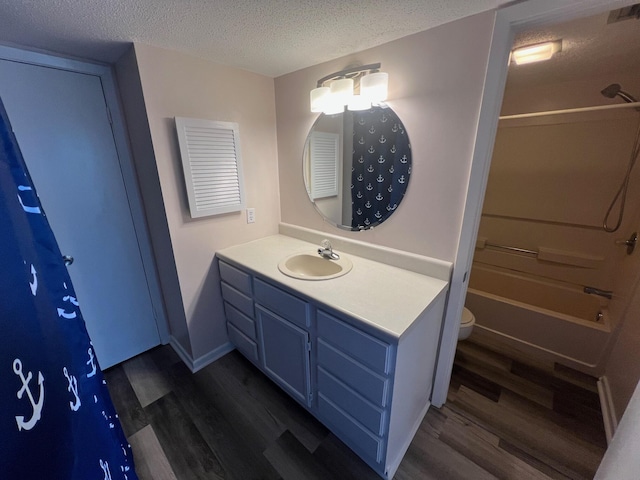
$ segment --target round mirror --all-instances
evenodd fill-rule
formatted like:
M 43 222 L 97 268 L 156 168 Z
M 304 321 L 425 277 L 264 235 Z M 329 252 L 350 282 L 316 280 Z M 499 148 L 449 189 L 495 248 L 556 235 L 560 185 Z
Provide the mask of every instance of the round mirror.
M 334 115 L 320 114 L 307 137 L 303 160 L 305 185 L 310 199 L 320 214 L 329 222 L 340 228 L 351 230 L 364 230 L 378 225 L 390 217 L 400 204 L 406 192 L 411 172 L 411 148 L 407 132 L 395 112 L 387 106 L 376 106 L 364 111 L 348 111 Z

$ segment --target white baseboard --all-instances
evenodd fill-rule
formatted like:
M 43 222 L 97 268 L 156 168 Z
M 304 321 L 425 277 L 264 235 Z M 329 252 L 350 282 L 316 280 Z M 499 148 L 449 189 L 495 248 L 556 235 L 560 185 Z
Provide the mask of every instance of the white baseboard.
M 230 352 L 235 348 L 231 343 L 224 344 L 205 354 L 194 360 L 192 357 L 174 337 L 170 336 L 169 343 L 192 373 L 195 373 Z
M 607 442 L 609 445 L 617 427 L 617 419 L 609 384 L 606 376 L 603 376 L 598 379 L 597 385 L 600 401 L 604 425 Z

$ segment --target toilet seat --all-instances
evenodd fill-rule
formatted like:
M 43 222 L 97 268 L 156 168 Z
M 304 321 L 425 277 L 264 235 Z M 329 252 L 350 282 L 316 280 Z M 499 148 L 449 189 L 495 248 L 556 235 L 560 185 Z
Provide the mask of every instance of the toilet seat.
M 473 313 L 472 315 L 471 311 L 466 308 L 463 308 L 462 316 L 461 321 L 461 325 L 465 325 L 474 323 L 475 319 Z
M 458 335 L 458 340 L 464 340 L 470 336 L 474 326 L 475 322 L 475 318 L 472 312 L 466 308 L 463 308 L 463 312 L 462 312 L 460 329 Z

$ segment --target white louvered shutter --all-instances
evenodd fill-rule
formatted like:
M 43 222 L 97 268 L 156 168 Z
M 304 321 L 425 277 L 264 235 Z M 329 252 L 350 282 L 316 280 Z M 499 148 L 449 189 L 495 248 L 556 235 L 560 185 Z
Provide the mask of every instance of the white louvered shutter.
M 339 154 L 339 135 L 334 133 L 318 132 L 312 132 L 310 140 L 311 170 L 311 194 L 313 199 L 328 197 L 338 195 L 338 176 Z
M 191 216 L 195 218 L 244 210 L 244 194 L 241 157 L 239 143 L 239 127 L 237 123 L 175 117 L 176 125 Z

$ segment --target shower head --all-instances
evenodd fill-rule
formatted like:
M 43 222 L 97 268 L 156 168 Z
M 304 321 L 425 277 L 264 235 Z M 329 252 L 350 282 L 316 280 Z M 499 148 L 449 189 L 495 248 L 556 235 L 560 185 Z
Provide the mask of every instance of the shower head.
M 634 103 L 638 101 L 630 94 L 622 90 L 620 84 L 611 84 L 600 91 L 602 95 L 608 98 L 614 98 L 617 96 L 621 97 L 623 100 L 629 103 Z

